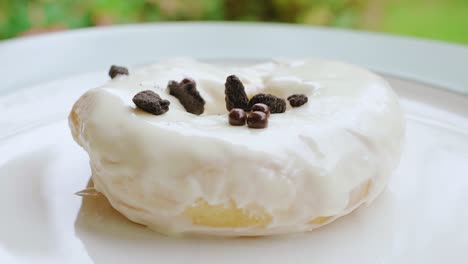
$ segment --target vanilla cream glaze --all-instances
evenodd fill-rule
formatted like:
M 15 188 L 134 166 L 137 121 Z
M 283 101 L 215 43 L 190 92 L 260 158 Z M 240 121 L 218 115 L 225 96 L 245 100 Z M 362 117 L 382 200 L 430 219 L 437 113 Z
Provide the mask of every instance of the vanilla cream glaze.
M 382 78 L 362 68 L 338 62 L 317 60 L 289 60 L 273 61 L 246 67 L 232 67 L 206 64 L 189 59 L 175 59 L 137 69 L 130 69 L 130 75 L 119 76 L 100 87 L 89 91 L 77 101 L 70 116 L 70 125 L 74 138 L 89 154 L 95 187 L 107 197 L 113 206 L 131 220 L 165 233 L 195 233 L 230 236 L 267 235 L 311 230 L 352 211 L 361 204 L 370 202 L 383 190 L 389 177 L 398 164 L 404 131 L 404 121 L 396 95 Z M 296 93 L 306 94 L 309 98 L 308 103 L 298 108 L 289 107 L 285 113 L 271 115 L 266 129 L 229 126 L 224 97 L 224 85 L 227 75 L 239 75 L 249 97 L 263 91 L 284 98 Z M 201 202 L 208 205 L 235 207 L 257 221 L 253 224 L 225 226 L 207 225 L 195 221 L 188 212 Z M 194 78 L 197 88 L 205 100 L 205 112 L 200 116 L 187 113 L 176 97 L 171 96 L 166 89 L 169 80 L 180 80 L 185 77 Z M 149 89 L 171 102 L 169 112 L 156 116 L 137 110 L 131 99 L 137 92 Z

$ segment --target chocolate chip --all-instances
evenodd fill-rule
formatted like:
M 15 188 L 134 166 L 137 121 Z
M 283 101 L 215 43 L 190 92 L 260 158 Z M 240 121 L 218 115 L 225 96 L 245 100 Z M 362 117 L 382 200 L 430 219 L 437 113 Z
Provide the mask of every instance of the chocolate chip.
M 261 103 L 267 105 L 270 109 L 271 113 L 282 113 L 286 111 L 286 103 L 284 99 L 282 99 L 270 94 L 265 94 L 261 93 L 256 95 L 251 98 L 248 104 L 248 109 L 251 110 L 254 104 Z
M 112 65 L 108 73 L 111 78 L 114 78 L 119 75 L 128 75 L 129 73 L 128 69 L 125 67 L 120 66 Z
M 231 75 L 227 77 L 225 85 L 225 95 L 226 109 L 229 111 L 234 108 L 238 108 L 242 109 L 246 111 L 248 110 L 248 102 L 249 100 L 246 93 L 245 94 L 245 89 L 242 83 L 239 78 L 235 75 Z
M 159 115 L 163 114 L 169 110 L 170 101 L 162 99 L 158 94 L 150 90 L 146 90 L 136 94 L 133 98 L 133 102 L 134 102 L 136 106 L 144 111 L 155 115 Z
M 204 111 L 205 100 L 201 96 L 196 87 L 196 82 L 191 79 L 185 78 L 179 83 L 175 81 L 169 81 L 168 87 L 170 94 L 174 96 L 179 99 L 180 103 L 183 105 L 187 112 L 198 115 L 201 115 Z
M 248 115 L 247 122 L 249 128 L 263 128 L 267 127 L 268 123 L 268 119 L 267 115 L 263 112 L 257 111 L 253 112 L 252 112 Z
M 303 105 L 308 102 L 308 98 L 306 95 L 302 94 L 294 94 L 290 96 L 287 99 L 292 107 L 298 107 Z
M 228 116 L 229 116 L 229 124 L 233 125 L 234 126 L 241 126 L 245 125 L 247 117 L 245 111 L 239 108 L 233 108 L 230 112 Z
M 254 105 L 253 105 L 251 109 L 252 112 L 257 111 L 258 111 L 265 113 L 268 118 L 270 114 L 270 110 L 268 106 L 262 103 L 258 103 Z

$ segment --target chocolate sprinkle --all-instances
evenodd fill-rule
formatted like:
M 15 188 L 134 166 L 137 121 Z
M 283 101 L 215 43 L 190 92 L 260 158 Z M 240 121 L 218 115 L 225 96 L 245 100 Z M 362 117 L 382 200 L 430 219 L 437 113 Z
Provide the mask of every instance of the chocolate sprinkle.
M 230 111 L 229 116 L 229 124 L 233 125 L 234 126 L 241 126 L 245 125 L 247 117 L 245 111 L 241 109 L 237 108 L 234 108 Z
M 248 105 L 249 100 L 246 93 L 245 94 L 245 89 L 242 83 L 239 78 L 235 75 L 231 75 L 227 77 L 225 85 L 225 95 L 226 109 L 229 111 L 234 108 L 239 108 L 247 111 L 249 110 Z
M 258 104 L 253 105 L 251 109 L 252 112 L 257 111 L 264 112 L 267 116 L 268 118 L 270 114 L 270 108 L 266 105 L 262 103 L 256 103 Z
M 191 79 L 185 78 L 179 83 L 175 81 L 169 81 L 168 85 L 169 93 L 179 99 L 180 103 L 183 105 L 187 112 L 197 115 L 201 115 L 204 111 L 205 100 L 201 96 L 196 87 L 196 82 Z
M 249 128 L 257 128 L 255 129 L 263 128 L 267 127 L 268 123 L 268 119 L 267 115 L 263 112 L 257 111 L 253 112 L 252 112 L 248 115 L 247 122 Z
M 136 106 L 144 111 L 155 115 L 159 115 L 163 114 L 169 110 L 170 101 L 162 99 L 158 94 L 150 90 L 146 90 L 136 94 L 133 98 L 133 102 L 134 102 Z
M 112 65 L 108 73 L 109 75 L 112 79 L 119 75 L 129 75 L 129 72 L 127 68 L 125 67 L 120 66 Z
M 292 107 L 298 107 L 303 105 L 308 102 L 308 98 L 306 95 L 302 94 L 294 94 L 290 96 L 287 99 Z
M 282 113 L 286 111 L 286 103 L 284 99 L 282 99 L 270 94 L 265 94 L 261 93 L 256 95 L 251 98 L 248 104 L 248 110 L 252 109 L 253 105 L 260 103 L 267 105 L 270 109 L 271 113 Z

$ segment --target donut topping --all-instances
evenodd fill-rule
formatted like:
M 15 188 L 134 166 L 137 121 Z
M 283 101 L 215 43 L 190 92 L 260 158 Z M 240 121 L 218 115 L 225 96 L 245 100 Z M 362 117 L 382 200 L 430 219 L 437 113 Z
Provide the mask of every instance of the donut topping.
M 260 103 L 267 105 L 270 109 L 271 114 L 276 113 L 284 113 L 286 110 L 286 103 L 284 99 L 275 96 L 270 94 L 265 94 L 261 93 L 256 95 L 251 98 L 248 104 L 248 109 L 252 109 L 253 105 Z
M 303 105 L 308 102 L 308 98 L 306 95 L 302 94 L 294 94 L 290 96 L 287 99 L 292 107 L 298 107 Z
M 187 112 L 197 115 L 201 115 L 204 111 L 205 100 L 201 96 L 199 92 L 196 88 L 196 83 L 193 79 L 185 78 L 179 83 L 175 81 L 169 81 L 168 85 L 169 93 L 178 99 L 184 107 Z
M 248 116 L 247 120 L 247 124 L 249 128 L 254 128 L 258 129 L 267 127 L 268 123 L 268 118 L 266 113 L 258 111 L 254 111 L 256 112 L 251 112 Z
M 270 114 L 270 110 L 268 106 L 262 103 L 258 103 L 254 105 L 253 105 L 251 110 L 252 112 L 257 111 L 264 112 L 267 116 L 268 118 Z
M 245 94 L 245 89 L 242 83 L 239 78 L 235 75 L 231 75 L 227 77 L 225 85 L 225 95 L 226 109 L 229 111 L 234 108 L 239 108 L 247 111 L 249 110 L 248 105 L 249 100 L 246 93 Z
M 235 126 L 241 126 L 245 125 L 247 117 L 247 116 L 244 110 L 239 108 L 234 108 L 230 111 L 229 116 L 229 124 Z
M 119 75 L 129 75 L 129 72 L 127 68 L 125 67 L 120 66 L 112 65 L 108 73 L 109 75 L 112 79 Z
M 138 93 L 133 97 L 133 101 L 137 107 L 148 113 L 150 113 L 155 115 L 159 115 L 163 114 L 169 110 L 170 101 L 162 99 L 158 94 L 150 90 L 146 90 Z

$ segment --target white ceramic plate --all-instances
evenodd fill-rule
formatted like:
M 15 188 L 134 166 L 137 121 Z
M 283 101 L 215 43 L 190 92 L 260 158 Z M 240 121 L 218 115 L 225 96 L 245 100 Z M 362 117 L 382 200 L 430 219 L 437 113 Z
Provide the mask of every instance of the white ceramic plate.
M 284 25 L 175 23 L 159 25 L 139 25 L 67 32 L 0 43 L 0 71 L 3 77 L 0 84 L 0 263 L 305 263 L 466 263 L 468 259 L 468 116 L 468 98 L 462 94 L 468 86 L 468 49 L 461 46 L 363 33 Z M 399 95 L 406 114 L 407 126 L 406 144 L 400 167 L 387 189 L 374 203 L 313 232 L 291 236 L 251 239 L 181 239 L 161 236 L 127 220 L 109 206 L 103 197 L 79 197 L 73 194 L 86 186 L 90 175 L 87 156 L 73 141 L 68 130 L 66 118 L 73 102 L 87 89 L 107 81 L 106 71 L 111 63 L 134 65 L 155 61 L 161 58 L 182 55 L 211 59 L 258 59 L 281 56 L 334 58 L 359 64 L 385 74 Z

